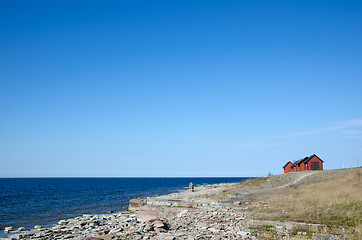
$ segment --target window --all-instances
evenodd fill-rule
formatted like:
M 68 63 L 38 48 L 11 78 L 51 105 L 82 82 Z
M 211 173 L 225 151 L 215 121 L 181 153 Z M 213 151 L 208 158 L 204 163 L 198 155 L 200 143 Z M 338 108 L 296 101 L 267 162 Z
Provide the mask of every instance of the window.
M 311 165 L 311 170 L 319 170 L 319 163 L 317 162 L 312 162 Z

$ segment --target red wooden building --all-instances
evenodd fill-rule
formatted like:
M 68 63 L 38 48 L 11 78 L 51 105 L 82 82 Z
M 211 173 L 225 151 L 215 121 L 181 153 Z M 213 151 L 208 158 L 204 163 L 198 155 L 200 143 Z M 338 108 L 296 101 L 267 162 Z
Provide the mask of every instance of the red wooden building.
M 323 170 L 323 163 L 324 161 L 320 159 L 317 155 L 313 154 L 313 155 L 298 160 L 293 163 L 289 161 L 283 166 L 284 170 L 284 173 L 295 172 L 310 170 Z
M 284 173 L 288 173 L 291 172 L 291 166 L 294 164 L 290 161 L 289 161 L 283 166 L 284 170 Z

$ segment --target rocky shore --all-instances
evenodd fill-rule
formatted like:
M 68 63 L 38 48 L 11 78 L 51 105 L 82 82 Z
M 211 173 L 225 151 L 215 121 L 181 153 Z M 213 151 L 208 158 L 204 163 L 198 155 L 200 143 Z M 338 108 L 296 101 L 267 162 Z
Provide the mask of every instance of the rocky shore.
M 258 181 L 243 184 L 220 184 L 197 186 L 193 192 L 187 190 L 177 193 L 162 196 L 130 200 L 129 211 L 102 215 L 85 215 L 72 219 L 59 221 L 57 225 L 50 228 L 42 228 L 38 226 L 31 230 L 14 232 L 8 236 L 7 240 L 24 239 L 63 239 L 86 240 L 133 239 L 139 240 L 144 239 L 188 240 L 205 239 L 353 239 L 355 235 L 349 235 L 349 229 L 344 227 L 297 222 L 260 220 L 254 218 L 252 209 L 267 210 L 271 207 L 269 202 L 258 201 L 258 195 L 285 187 L 289 187 L 287 183 L 292 181 L 294 185 L 304 181 L 310 181 L 311 173 L 304 173 L 300 174 L 291 174 L 277 178 L 265 179 L 257 188 L 249 186 Z
M 168 195 L 143 199 L 135 199 L 130 201 L 129 212 L 114 213 L 105 215 L 85 215 L 72 219 L 59 221 L 57 224 L 50 228 L 44 228 L 35 225 L 34 229 L 27 231 L 24 228 L 16 230 L 9 228 L 5 230 L 11 233 L 7 239 L 63 239 L 86 240 L 133 239 L 255 239 L 249 232 L 245 231 L 244 227 L 247 217 L 247 212 L 236 210 L 240 207 L 240 203 L 234 203 L 238 205 L 229 206 L 207 198 L 198 198 L 206 194 L 214 194 L 232 186 L 232 184 L 216 184 L 211 185 L 196 187 L 195 192 L 185 191 Z

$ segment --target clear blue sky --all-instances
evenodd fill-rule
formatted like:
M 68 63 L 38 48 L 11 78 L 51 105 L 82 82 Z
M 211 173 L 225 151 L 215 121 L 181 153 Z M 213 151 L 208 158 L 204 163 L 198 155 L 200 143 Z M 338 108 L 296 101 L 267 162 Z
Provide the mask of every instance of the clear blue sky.
M 5 0 L 0 2 L 0 177 L 35 176 L 262 176 L 281 173 L 285 162 L 316 154 L 325 161 L 325 168 L 355 167 L 357 156 L 362 163 L 362 1 L 356 1 L 140 1 L 27 1 Z

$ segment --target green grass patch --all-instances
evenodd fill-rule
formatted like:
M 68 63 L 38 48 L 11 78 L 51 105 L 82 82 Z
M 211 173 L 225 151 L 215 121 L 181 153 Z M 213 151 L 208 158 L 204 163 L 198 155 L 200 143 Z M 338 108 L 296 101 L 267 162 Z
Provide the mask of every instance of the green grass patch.
M 263 225 L 261 226 L 262 230 L 269 232 L 273 230 L 273 226 L 271 225 Z

